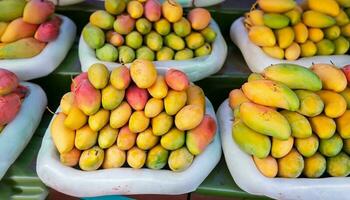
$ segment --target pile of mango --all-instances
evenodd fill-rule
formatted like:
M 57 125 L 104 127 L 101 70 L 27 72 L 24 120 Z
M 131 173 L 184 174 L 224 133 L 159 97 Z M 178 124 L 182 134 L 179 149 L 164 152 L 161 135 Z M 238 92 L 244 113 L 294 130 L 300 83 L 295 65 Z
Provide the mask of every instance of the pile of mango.
M 40 54 L 45 47 L 47 43 L 53 41 L 58 37 L 61 20 L 58 16 L 54 16 L 55 6 L 51 1 L 45 0 L 31 0 L 27 2 L 26 0 L 2 0 L 0 3 L 0 59 L 9 59 L 30 58 Z
M 124 167 L 128 166 L 137 169 L 144 167 L 152 169 L 161 169 L 167 167 L 174 171 L 182 171 L 188 168 L 196 156 L 202 153 L 212 141 L 216 132 L 216 122 L 211 116 L 206 114 L 205 95 L 201 88 L 190 83 L 186 74 L 177 70 L 170 70 L 163 76 L 158 74 L 152 61 L 138 59 L 133 62 L 129 69 L 125 66 L 116 67 L 110 74 L 104 64 L 93 64 L 88 71 L 74 78 L 71 87 L 71 92 L 66 93 L 61 100 L 59 113 L 55 116 L 51 126 L 51 135 L 54 143 L 60 155 L 60 159 L 63 164 L 71 167 L 79 165 L 80 169 L 87 171 L 93 170 Z
M 90 22 L 83 30 L 82 35 L 85 41 L 92 49 L 96 50 L 96 56 L 99 60 L 112 62 L 117 61 L 120 63 L 130 63 L 136 59 L 143 59 L 152 61 L 179 60 L 187 60 L 196 57 L 205 56 L 211 54 L 211 43 L 215 41 L 216 37 L 216 32 L 209 26 L 211 19 L 211 15 L 206 9 L 200 8 L 195 8 L 188 12 L 187 18 L 183 17 L 183 8 L 174 0 L 165 0 L 162 4 L 157 0 L 133 0 L 129 1 L 121 0 L 105 0 L 105 10 L 99 10 L 93 13 L 90 17 Z
M 340 55 L 345 54 L 349 51 L 350 23 L 349 17 L 350 15 L 350 0 L 308 0 L 299 6 L 294 0 L 257 0 L 260 9 L 254 9 L 245 14 L 245 24 L 248 30 L 248 34 L 251 41 L 262 48 L 265 53 L 273 58 L 291 60 L 295 60 L 301 57 L 309 57 L 317 55 Z
M 23 86 L 19 85 L 19 81 L 18 77 L 14 73 L 7 70 L 3 69 L 0 68 L 0 134 L 5 127 L 5 126 L 11 122 L 16 116 L 20 110 L 22 102 L 25 97 L 27 93 L 27 88 Z
M 252 156 L 256 166 L 262 174 L 268 177 L 276 177 L 295 178 L 303 175 L 309 178 L 317 178 L 326 175 L 336 177 L 350 175 L 350 88 L 348 87 L 349 69 L 344 71 L 331 64 L 315 64 L 309 69 L 298 65 L 288 64 L 276 64 L 268 67 L 260 74 L 253 73 L 249 76 L 248 81 L 242 85 L 241 89 L 234 89 L 229 96 L 229 103 L 234 113 L 234 121 L 232 127 L 232 137 L 241 150 Z

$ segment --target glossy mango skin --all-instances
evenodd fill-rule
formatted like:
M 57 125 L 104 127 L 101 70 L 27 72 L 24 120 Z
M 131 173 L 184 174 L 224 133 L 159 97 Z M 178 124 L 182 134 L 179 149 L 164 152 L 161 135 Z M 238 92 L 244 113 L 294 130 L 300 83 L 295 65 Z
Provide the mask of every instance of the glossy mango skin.
M 72 150 L 66 153 L 64 153 L 60 154 L 60 162 L 64 165 L 72 167 L 76 166 L 79 162 L 80 157 L 81 155 L 81 151 L 75 148 L 72 149 Z
M 276 40 L 275 36 L 273 32 L 269 27 L 265 26 L 255 26 L 251 27 L 248 33 L 248 36 L 251 41 L 255 44 L 259 46 L 266 47 L 270 47 L 275 45 L 276 44 Z
M 115 86 L 109 85 L 103 89 L 102 92 L 102 107 L 107 110 L 113 110 L 120 105 L 123 100 L 125 96 L 125 90 L 119 90 L 114 87 Z
M 277 160 L 271 156 L 269 156 L 265 158 L 259 158 L 255 156 L 253 156 L 253 159 L 255 164 L 258 169 L 263 175 L 267 177 L 272 178 L 276 177 L 278 171 L 278 167 Z
M 340 135 L 343 139 L 350 139 L 350 110 L 346 110 L 344 114 L 338 118 L 336 119 L 335 119 L 337 127 L 337 130 Z
M 107 125 L 99 131 L 98 140 L 98 145 L 103 149 L 109 148 L 110 147 L 116 142 L 118 135 L 119 131 L 118 129 L 114 129 L 112 128 L 108 125 Z
M 129 166 L 135 169 L 139 169 L 143 167 L 145 164 L 147 155 L 145 151 L 140 149 L 136 147 L 134 147 L 127 151 L 127 162 Z
M 74 100 L 74 94 L 73 92 L 69 92 L 65 94 L 64 94 L 61 99 L 60 104 L 60 108 L 62 112 L 66 115 L 68 115 L 70 111 L 73 106 Z
M 89 67 L 88 72 L 88 78 L 91 84 L 97 89 L 102 89 L 106 87 L 108 83 L 109 79 L 109 72 L 107 68 L 104 64 L 96 63 Z
M 242 91 L 241 89 L 236 89 L 232 90 L 229 94 L 229 105 L 231 109 L 234 109 L 238 107 L 243 103 L 246 102 L 250 102 L 250 101 L 245 95 Z
M 88 118 L 78 107 L 74 106 L 70 109 L 70 110 L 64 122 L 64 125 L 68 128 L 72 130 L 76 130 L 84 126 L 87 122 Z
M 336 0 L 325 0 L 321 1 L 315 0 L 309 0 L 308 3 L 309 8 L 313 10 L 318 11 L 325 14 L 329 15 L 333 17 L 335 17 L 339 14 L 340 10 L 340 6 L 338 4 Z
M 289 111 L 285 110 L 284 110 L 280 112 L 288 121 L 291 127 L 292 132 L 291 135 L 296 138 L 306 138 L 311 136 L 312 134 L 312 129 L 310 124 L 306 117 L 296 112 Z
M 339 154 L 333 157 L 327 158 L 327 173 L 334 177 L 345 177 L 349 175 L 350 173 L 350 159 L 348 155 L 343 152 L 340 152 Z
M 265 13 L 263 17 L 264 24 L 270 28 L 276 29 L 280 29 L 286 27 L 290 23 L 290 19 L 286 16 L 281 14 L 273 13 Z
M 313 135 L 307 138 L 297 138 L 295 141 L 295 146 L 299 153 L 305 157 L 310 157 L 314 155 L 317 151 L 319 146 L 319 141 L 316 135 Z
M 88 121 L 90 128 L 94 131 L 98 131 L 102 129 L 106 124 L 108 124 L 110 116 L 110 112 L 107 110 L 102 109 L 93 115 L 89 116 L 89 120 Z
M 309 117 L 313 117 L 318 115 L 321 114 L 324 108 L 324 104 L 322 100 L 316 93 L 306 90 L 296 90 L 294 91 L 298 97 L 300 101 L 300 106 L 297 112 L 305 116 Z
M 186 104 L 189 105 L 197 105 L 205 109 L 206 105 L 205 95 L 204 92 L 199 86 L 195 85 L 190 85 L 187 90 L 186 92 L 187 94 L 187 100 Z
M 154 147 L 148 152 L 146 163 L 146 166 L 151 169 L 161 169 L 167 164 L 169 153 L 167 150 L 160 145 L 158 145 Z
M 106 169 L 113 168 L 118 168 L 123 166 L 126 160 L 126 155 L 125 151 L 121 150 L 115 145 L 114 145 L 110 147 L 105 151 L 105 157 L 104 161 L 102 165 L 102 168 Z
M 155 83 L 149 88 L 147 89 L 151 96 L 158 99 L 162 99 L 167 96 L 168 91 L 168 87 L 165 81 L 165 80 L 164 76 L 158 75 L 158 76 Z
M 181 91 L 169 90 L 166 97 L 164 99 L 164 106 L 165 110 L 168 115 L 174 115 L 178 112 L 185 106 L 187 99 L 187 95 L 185 91 Z
M 305 158 L 304 163 L 305 164 L 303 172 L 304 175 L 309 178 L 317 178 L 322 176 L 326 170 L 326 160 L 324 156 L 321 156 L 323 155 L 319 153 L 315 153 L 313 156 Z
M 316 28 L 326 28 L 331 26 L 335 24 L 336 23 L 335 19 L 327 15 L 316 11 L 310 10 L 303 13 L 303 15 L 302 20 L 303 18 L 303 23 L 309 27 Z
M 261 0 L 257 2 L 259 3 L 258 4 L 261 9 L 266 12 L 281 13 L 291 10 L 295 7 L 296 7 L 296 2 L 291 0 L 273 1 L 275 0 Z
M 319 150 L 323 155 L 328 157 L 332 157 L 336 155 L 341 151 L 343 146 L 343 142 L 341 138 L 338 134 L 334 134 L 331 138 L 327 139 L 321 139 L 320 142 Z
M 131 132 L 128 126 L 123 126 L 119 131 L 119 132 L 116 143 L 117 147 L 122 150 L 127 150 L 131 149 L 134 145 L 136 140 L 137 134 L 133 132 Z
M 98 169 L 102 164 L 104 160 L 104 151 L 97 146 L 95 146 L 90 149 L 83 151 L 80 158 L 79 163 L 80 168 L 85 171 L 93 171 Z
M 190 130 L 196 128 L 202 121 L 204 116 L 204 112 L 203 108 L 197 105 L 188 105 L 184 107 L 176 114 L 175 119 L 175 126 L 180 130 Z
M 161 139 L 158 136 L 154 135 L 151 128 L 149 128 L 144 131 L 139 133 L 137 136 L 136 141 L 137 147 L 143 150 L 148 150 L 155 146 L 159 141 Z
M 97 131 L 93 131 L 89 126 L 90 125 L 87 125 L 81 128 L 76 131 L 75 146 L 77 149 L 82 150 L 86 150 L 92 148 L 97 142 L 98 133 Z
M 115 129 L 123 127 L 128 122 L 131 115 L 132 110 L 129 104 L 125 101 L 123 101 L 117 108 L 112 111 L 111 110 L 110 119 L 110 126 Z
M 344 98 L 339 94 L 338 93 L 326 90 L 322 90 L 317 92 L 317 96 L 318 94 L 326 106 L 325 107 L 324 111 L 325 115 L 331 118 L 335 118 L 339 117 L 344 114 L 345 110 L 346 112 L 347 104 Z
M 323 139 L 327 139 L 333 136 L 336 130 L 336 124 L 334 120 L 322 114 L 308 119 L 311 125 L 313 132 L 317 134 L 319 138 Z
M 270 47 L 262 47 L 262 50 L 268 55 L 273 58 L 282 59 L 284 58 L 285 54 L 284 50 L 278 46 L 274 46 Z
M 314 64 L 311 68 L 312 71 L 317 74 L 317 76 L 321 78 L 323 89 L 327 90 L 331 90 L 335 92 L 341 92 L 346 88 L 347 84 L 347 82 L 345 74 L 340 69 L 333 65 L 329 64 Z
M 294 143 L 294 139 L 293 137 L 289 137 L 288 140 L 279 140 L 275 138 L 272 138 L 272 140 L 271 155 L 275 158 L 281 158 L 285 156 L 290 152 L 293 147 Z
M 284 28 L 276 30 L 275 32 L 277 39 L 278 46 L 282 49 L 284 49 L 288 47 L 293 43 L 295 36 L 295 34 L 292 28 L 290 27 L 284 27 Z
M 152 131 L 154 135 L 159 136 L 161 136 L 165 134 L 170 130 L 173 125 L 173 117 L 169 115 L 165 112 L 161 112 L 160 114 L 153 118 L 151 120 Z
M 296 178 L 300 176 L 304 168 L 304 160 L 302 156 L 294 149 L 292 149 L 285 157 L 278 159 L 278 176 L 286 178 Z
M 191 154 L 186 147 L 182 147 L 182 148 L 172 151 L 170 153 L 168 160 L 168 164 L 170 169 L 178 172 L 186 170 L 192 163 L 194 159 L 194 155 Z
M 162 136 L 160 142 L 162 146 L 163 147 L 168 150 L 174 150 L 178 149 L 184 145 L 185 143 L 185 132 L 183 131 L 181 131 L 176 128 L 172 128 L 172 129 L 168 131 L 165 135 Z

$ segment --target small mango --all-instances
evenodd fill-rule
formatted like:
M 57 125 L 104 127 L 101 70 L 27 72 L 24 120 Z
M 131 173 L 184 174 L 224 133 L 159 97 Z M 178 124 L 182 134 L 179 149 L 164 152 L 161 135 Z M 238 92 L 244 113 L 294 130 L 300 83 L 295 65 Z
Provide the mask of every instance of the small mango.
M 309 117 L 313 117 L 318 115 L 323 112 L 324 104 L 322 100 L 316 93 L 306 90 L 296 90 L 294 91 L 298 97 L 300 101 L 300 106 L 297 112 L 305 116 Z
M 350 139 L 350 110 L 346 110 L 344 114 L 335 120 L 336 121 L 337 131 L 343 139 Z
M 136 21 L 136 30 L 143 35 L 145 35 L 149 33 L 152 29 L 152 23 L 148 20 L 145 18 L 141 18 Z
M 90 125 L 87 125 L 81 128 L 76 131 L 75 143 L 75 147 L 80 150 L 86 150 L 91 148 L 96 144 L 98 135 L 98 132 L 92 130 L 89 126 Z
M 189 105 L 197 105 L 205 109 L 206 105 L 206 101 L 204 92 L 199 86 L 195 85 L 190 85 L 187 90 L 187 100 L 186 104 Z
M 118 90 L 125 90 L 129 85 L 131 81 L 131 78 L 129 70 L 126 66 L 120 66 L 116 68 L 111 72 L 110 79 L 110 81 L 113 87 Z
M 317 47 L 315 43 L 310 40 L 307 40 L 306 42 L 300 45 L 301 49 L 301 56 L 304 57 L 312 57 L 312 56 L 316 55 L 317 51 Z
M 180 37 L 173 33 L 168 34 L 170 35 L 165 36 L 164 40 L 164 44 L 169 47 L 177 51 L 181 50 L 185 48 L 185 41 Z
M 285 58 L 288 60 L 296 60 L 300 57 L 301 51 L 300 45 L 294 42 L 294 43 L 291 44 L 285 51 Z
M 325 115 L 331 118 L 335 118 L 339 117 L 344 114 L 345 110 L 346 112 L 347 104 L 344 98 L 339 94 L 338 93 L 326 90 L 322 90 L 317 92 L 317 95 L 319 95 L 325 105 L 324 111 Z
M 100 148 L 98 146 L 94 146 L 93 148 L 83 151 L 80 158 L 79 163 L 80 168 L 85 171 L 93 171 L 99 169 L 102 164 L 104 160 L 104 151 Z
M 285 157 L 278 159 L 278 175 L 279 177 L 288 178 L 296 178 L 300 176 L 304 168 L 304 160 L 302 156 L 293 148 Z
M 56 147 L 59 153 L 61 154 L 70 152 L 74 147 L 75 133 L 75 131 L 68 129 L 64 124 L 65 118 L 66 120 L 66 115 L 61 112 L 56 116 L 54 118 L 50 127 L 52 140 Z
M 156 80 L 154 84 L 151 87 L 147 88 L 148 91 L 151 96 L 158 99 L 162 99 L 166 97 L 168 93 L 168 87 L 166 82 L 164 76 L 158 75 Z
M 159 141 L 159 137 L 153 134 L 152 130 L 153 129 L 149 128 L 144 131 L 139 133 L 136 140 L 137 147 L 143 150 L 148 150 L 155 146 Z
M 119 130 L 119 134 L 118 135 L 116 144 L 119 149 L 122 150 L 127 150 L 131 149 L 134 145 L 136 141 L 137 134 L 131 131 L 128 126 L 124 126 Z
M 327 15 L 317 11 L 311 10 L 307 10 L 309 11 L 304 12 L 302 18 L 303 23 L 309 27 L 316 28 L 326 28 L 331 26 L 335 24 L 336 23 L 335 19 L 330 16 Z
M 290 137 L 286 140 L 281 140 L 274 138 L 272 138 L 272 140 L 271 155 L 275 158 L 281 158 L 285 156 L 290 152 L 293 147 L 294 143 L 294 138 L 292 137 Z
M 76 166 L 79 162 L 80 157 L 81 155 L 81 151 L 75 148 L 72 149 L 72 150 L 66 153 L 64 153 L 60 154 L 60 161 L 63 165 L 72 167 Z
M 188 105 L 184 107 L 176 114 L 175 119 L 175 124 L 178 129 L 183 130 L 190 130 L 195 128 L 199 125 L 200 125 L 204 115 L 204 111 L 203 108 L 197 105 Z
M 130 106 L 127 102 L 123 101 L 119 106 L 110 113 L 110 126 L 115 129 L 123 127 L 129 120 L 132 110 Z
M 348 86 L 345 90 L 340 93 L 346 101 L 347 103 L 347 109 L 350 109 L 350 89 Z
M 314 117 L 309 118 L 309 121 L 311 125 L 313 132 L 317 134 L 319 138 L 323 139 L 327 139 L 333 136 L 336 130 L 336 124 L 333 119 L 330 118 L 322 114 Z
M 138 133 L 143 131 L 147 129 L 150 123 L 150 119 L 145 116 L 144 111 L 136 111 L 130 116 L 129 123 L 129 127 L 131 132 L 133 132 Z
M 280 48 L 284 49 L 288 47 L 293 43 L 295 36 L 293 29 L 290 27 L 286 27 L 279 29 L 275 31 L 276 36 L 278 45 Z
M 320 141 L 319 150 L 324 156 L 328 157 L 332 157 L 337 155 L 341 151 L 343 147 L 343 143 L 342 139 L 338 134 L 334 134 L 331 138 L 325 139 L 321 139 Z
M 128 2 L 127 7 L 127 11 L 132 18 L 136 19 L 141 17 L 144 13 L 144 9 L 142 3 L 138 2 L 140 1 L 133 0 L 133 1 Z
M 91 84 L 97 89 L 102 89 L 106 87 L 109 81 L 109 73 L 108 69 L 105 65 L 100 63 L 96 63 L 89 67 L 88 72 L 88 78 Z
M 345 177 L 349 175 L 350 173 L 350 167 L 349 169 L 350 163 L 350 159 L 348 155 L 342 152 L 337 155 L 333 157 L 327 158 L 327 173 L 332 176 L 335 177 Z
M 305 157 L 310 157 L 314 155 L 317 151 L 319 146 L 319 141 L 317 137 L 318 136 L 313 135 L 307 138 L 296 138 L 295 142 L 295 146 L 300 154 L 304 156 Z
M 184 49 L 179 51 L 178 51 L 175 53 L 174 58 L 176 60 L 188 60 L 193 58 L 194 56 L 194 54 L 192 50 L 187 48 Z
M 120 105 L 124 98 L 125 94 L 125 90 L 119 90 L 115 88 L 111 85 L 109 85 L 103 89 L 102 92 L 102 107 L 107 110 L 113 110 Z
M 255 26 L 251 27 L 248 33 L 249 39 L 255 44 L 259 46 L 266 47 L 270 47 L 275 45 L 276 43 L 276 38 L 273 32 L 269 27 L 263 26 Z
M 271 47 L 262 47 L 262 50 L 268 55 L 273 58 L 279 59 L 283 59 L 285 55 L 283 54 L 285 53 L 283 49 L 278 46 L 275 46 Z
M 131 63 L 135 58 L 136 57 L 135 53 L 133 49 L 129 47 L 124 45 L 125 46 L 122 46 L 118 47 L 119 56 L 118 61 L 123 64 L 127 63 Z
M 253 158 L 255 165 L 262 174 L 266 177 L 272 178 L 276 177 L 278 170 L 278 165 L 276 159 L 271 156 L 267 156 L 266 158 L 259 158 L 255 156 L 253 156 Z
M 88 24 L 83 28 L 82 35 L 85 41 L 88 45 L 90 48 L 95 49 L 101 48 L 104 45 L 105 41 L 105 35 L 103 31 L 98 27 L 91 24 Z
M 312 156 L 304 159 L 305 163 L 304 161 L 305 166 L 303 172 L 304 175 L 309 178 L 318 178 L 322 176 L 326 170 L 326 160 L 324 156 L 323 157 L 320 153 L 316 153 Z
M 289 18 L 286 16 L 281 14 L 273 13 L 265 13 L 263 17 L 264 25 L 265 25 L 270 28 L 275 29 L 280 29 L 286 27 L 290 22 Z
M 165 110 L 168 115 L 174 115 L 177 113 L 186 105 L 187 97 L 186 91 L 180 91 L 170 90 L 167 92 L 167 96 L 164 99 L 164 106 Z
M 172 128 L 172 129 L 162 136 L 160 142 L 162 146 L 163 147 L 168 150 L 175 150 L 181 148 L 185 143 L 185 132 L 183 131 L 181 131 L 176 128 Z
M 324 34 L 322 30 L 319 28 L 309 28 L 308 31 L 308 38 L 312 41 L 316 43 L 320 41 L 324 38 Z
M 166 18 L 169 22 L 174 23 L 180 20 L 183 15 L 183 9 L 182 7 L 177 1 L 173 0 L 167 0 L 163 2 L 162 7 L 162 13 L 165 19 Z
M 115 145 L 114 145 L 110 147 L 105 151 L 105 157 L 102 166 L 103 169 L 115 168 L 119 168 L 123 166 L 126 160 L 126 152 L 120 149 Z
M 312 131 L 311 126 L 308 120 L 302 115 L 296 112 L 289 111 L 285 110 L 284 110 L 280 112 L 288 121 L 291 127 L 292 133 L 291 133 L 293 137 L 298 138 L 306 138 L 311 136 L 312 135 Z
M 172 48 L 166 47 L 162 47 L 158 52 L 157 50 L 156 56 L 156 60 L 159 61 L 172 60 L 174 56 L 174 50 L 170 49 Z
M 103 128 L 106 124 L 108 124 L 110 117 L 110 112 L 108 110 L 102 109 L 93 115 L 89 116 L 88 123 L 90 127 L 93 131 L 98 131 Z
M 88 80 L 83 80 L 78 87 L 75 92 L 75 101 L 78 108 L 82 110 L 86 115 L 92 115 L 96 113 L 100 108 L 101 102 L 101 95 L 100 91 L 94 88 Z
M 102 29 L 108 30 L 113 28 L 114 18 L 114 16 L 110 14 L 106 11 L 102 10 L 98 10 L 94 12 L 90 15 L 90 22 L 91 24 L 96 26 Z
M 98 137 L 98 145 L 103 149 L 109 148 L 116 142 L 118 135 L 119 130 L 118 129 L 114 129 L 112 128 L 108 125 L 107 125 L 102 129 L 100 131 Z
M 316 43 L 317 49 L 317 55 L 332 55 L 334 53 L 335 49 L 335 45 L 333 41 L 326 39 L 324 39 Z
M 128 102 L 133 109 L 138 111 L 143 110 L 148 100 L 148 94 L 146 89 L 142 89 L 136 86 L 136 85 L 132 85 L 126 90 L 126 94 L 125 94 L 127 102 Z
M 145 151 L 140 149 L 136 147 L 134 147 L 129 150 L 128 149 L 127 156 L 127 162 L 129 166 L 135 169 L 139 169 L 141 168 L 145 165 L 146 159 L 147 156 Z
M 169 168 L 173 171 L 178 172 L 186 170 L 192 163 L 194 159 L 194 155 L 191 154 L 186 147 L 182 147 L 182 148 L 172 151 L 169 156 L 168 161 Z
M 76 130 L 81 128 L 82 127 L 87 123 L 88 117 L 78 108 L 74 106 L 70 109 L 70 110 L 64 122 L 64 125 L 68 128 L 72 130 Z
M 135 25 L 135 19 L 134 19 L 128 14 L 120 14 L 122 15 L 118 15 L 113 25 L 114 31 L 122 35 L 126 35 L 128 34 L 134 29 Z
M 168 20 L 163 18 L 158 21 L 154 22 L 154 28 L 156 31 L 158 33 L 163 36 L 165 36 L 169 34 L 171 30 L 171 26 Z
M 74 93 L 72 92 L 67 92 L 67 93 L 63 95 L 60 101 L 60 108 L 63 113 L 67 115 L 68 115 L 70 111 L 73 106 L 74 102 Z
M 141 59 L 150 61 L 154 61 L 155 59 L 155 54 L 150 48 L 146 46 L 144 46 L 140 47 L 140 48 L 136 50 L 136 57 L 137 59 Z
M 335 48 L 335 50 L 334 54 L 338 55 L 342 55 L 346 53 L 346 51 L 347 53 L 350 47 L 350 43 L 345 37 L 341 36 L 334 40 Z
M 157 0 L 149 0 L 145 2 L 144 7 L 144 14 L 147 19 L 152 22 L 155 22 L 159 20 L 161 16 L 161 5 L 159 1 Z
M 324 0 L 320 1 L 316 0 L 308 0 L 308 5 L 311 10 L 317 11 L 333 17 L 335 17 L 339 14 L 340 10 L 340 8 L 336 0 Z
M 293 0 L 282 0 L 278 1 L 270 0 L 259 0 L 258 3 L 259 7 L 264 11 L 266 12 L 279 13 L 283 13 L 288 11 L 291 10 L 296 7 L 296 2 Z
M 163 101 L 160 99 L 153 98 L 149 99 L 145 106 L 144 113 L 145 111 L 145 116 L 149 118 L 153 118 L 160 114 L 164 108 Z
M 345 75 L 340 69 L 333 65 L 329 64 L 314 64 L 311 68 L 311 70 L 319 76 L 322 82 L 323 88 L 323 89 L 332 90 L 336 92 L 339 92 L 344 91 L 347 85 L 347 80 Z
M 132 79 L 139 88 L 148 88 L 152 86 L 155 82 L 157 78 L 157 73 L 156 69 L 154 65 L 151 61 L 137 59 L 131 64 L 130 69 L 130 74 Z

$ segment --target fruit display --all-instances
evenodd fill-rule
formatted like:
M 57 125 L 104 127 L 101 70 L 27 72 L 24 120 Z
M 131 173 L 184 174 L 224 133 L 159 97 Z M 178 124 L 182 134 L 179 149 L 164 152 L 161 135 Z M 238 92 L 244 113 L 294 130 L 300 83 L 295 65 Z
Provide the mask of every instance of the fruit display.
M 206 113 L 205 96 L 201 88 L 190 83 L 189 79 L 183 72 L 174 69 L 167 71 L 165 76 L 158 74 L 153 63 L 147 60 L 136 59 L 129 68 L 125 66 L 119 66 L 110 73 L 104 64 L 93 64 L 88 71 L 81 74 L 74 78 L 71 85 L 71 90 L 62 97 L 60 104 L 60 111 L 55 115 L 50 128 L 52 140 L 60 155 L 60 160 L 62 164 L 73 167 L 78 166 L 81 170 L 88 171 L 96 170 L 100 168 L 106 169 L 110 168 L 129 167 L 137 169 L 144 167 L 157 170 L 167 168 L 173 171 L 184 171 L 189 167 L 197 155 L 200 155 L 213 140 L 217 129 L 215 119 Z
M 234 121 L 232 125 L 232 139 L 242 151 L 252 156 L 257 169 L 266 177 L 272 177 L 295 178 L 299 177 L 316 178 L 328 176 L 335 177 L 347 177 L 350 173 L 350 159 L 349 155 L 350 127 L 349 87 L 347 78 L 350 74 L 348 65 L 341 70 L 332 64 L 314 64 L 310 69 L 294 64 L 277 64 L 267 67 L 261 74 L 255 73 L 250 75 L 247 82 L 243 84 L 241 88 L 232 90 L 229 96 L 229 104 L 234 116 Z
M 304 57 L 331 55 L 342 55 L 348 52 L 350 44 L 349 40 L 350 34 L 350 5 L 347 1 L 335 0 L 309 0 L 299 5 L 293 0 L 258 0 L 251 10 L 245 14 L 244 23 L 247 30 L 250 41 L 261 48 L 268 56 L 278 59 L 283 59 L 292 61 Z
M 188 60 L 197 57 L 205 56 L 210 54 L 212 50 L 212 44 L 216 39 L 217 34 L 210 25 L 212 19 L 209 11 L 203 8 L 193 8 L 185 17 L 182 6 L 174 0 L 166 0 L 162 4 L 157 0 L 152 0 L 140 1 L 134 0 L 126 2 L 123 0 L 105 0 L 105 10 L 99 10 L 94 12 L 90 17 L 90 22 L 84 28 L 82 32 L 83 39 L 90 48 L 95 50 L 95 54 L 98 60 L 110 62 L 130 63 L 136 59 L 143 59 L 153 61 L 180 60 Z
M 55 6 L 51 1 L 45 0 L 32 0 L 27 2 L 26 0 L 2 0 L 0 3 L 0 59 L 8 59 L 31 58 L 41 53 L 46 46 L 48 42 L 54 41 L 58 36 L 61 23 L 61 18 L 55 15 L 53 15 L 55 11 Z

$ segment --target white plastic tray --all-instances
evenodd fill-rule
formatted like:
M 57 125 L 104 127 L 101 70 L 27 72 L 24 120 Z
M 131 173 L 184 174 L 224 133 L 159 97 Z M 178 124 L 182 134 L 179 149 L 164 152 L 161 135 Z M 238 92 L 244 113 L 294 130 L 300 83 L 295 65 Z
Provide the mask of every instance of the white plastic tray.
M 42 114 L 44 113 L 47 102 L 46 94 L 44 92 L 39 86 L 31 83 L 24 82 L 20 84 L 29 88 L 29 95 L 25 98 L 23 102 L 20 110 L 16 117 L 12 122 L 8 124 L 0 134 L 0 150 L 1 154 L 0 159 L 0 181 L 2 177 L 3 177 L 7 170 L 17 158 L 23 150 L 30 140 L 41 120 Z
M 160 72 L 164 72 L 171 68 L 175 68 L 185 72 L 189 77 L 191 81 L 196 81 L 204 78 L 215 73 L 220 70 L 224 63 L 227 55 L 227 46 L 225 41 L 216 22 L 213 19 L 210 25 L 214 30 L 217 34 L 217 38 L 212 45 L 212 51 L 210 55 L 196 58 L 184 61 L 177 61 L 173 60 L 169 61 L 157 61 L 153 62 L 156 66 L 156 67 Z M 89 47 L 81 35 L 79 43 L 79 56 L 83 72 L 87 71 L 92 64 L 99 63 L 104 63 L 110 70 L 121 65 L 119 63 L 111 62 L 105 62 L 101 61 L 96 58 L 95 51 Z M 125 64 L 128 66 L 131 64 Z
M 242 17 L 234 22 L 231 27 L 230 31 L 230 35 L 232 40 L 238 47 L 241 51 L 246 62 L 248 66 L 252 72 L 261 73 L 264 69 L 272 64 L 285 63 L 291 63 L 301 65 L 307 67 L 311 67 L 313 63 L 329 63 L 333 62 L 336 66 L 341 67 L 345 66 L 345 65 L 349 64 L 350 59 L 350 55 L 343 55 L 321 56 L 317 56 L 300 58 L 294 61 L 282 60 L 273 58 L 264 53 L 262 49 L 258 46 L 252 43 L 248 37 L 248 33 L 243 23 L 244 18 Z
M 102 169 L 96 171 L 86 172 L 62 165 L 59 160 L 59 156 L 51 138 L 50 128 L 47 128 L 37 160 L 37 173 L 41 180 L 48 186 L 58 191 L 71 196 L 82 197 L 88 197 L 118 194 L 126 195 L 135 194 L 166 194 L 173 195 L 187 193 L 194 191 L 211 172 L 220 160 L 221 154 L 221 147 L 218 127 L 214 141 L 209 145 L 203 153 L 195 158 L 191 166 L 186 170 L 182 172 L 175 172 L 168 170 L 135 169 L 129 168 Z M 206 101 L 206 113 L 209 114 L 216 120 L 215 112 L 208 98 Z
M 215 5 L 220 3 L 226 0 L 177 0 L 177 2 L 181 4 L 184 7 L 205 7 Z M 164 2 L 164 0 L 159 0 L 162 2 Z M 103 1 L 105 0 L 101 0 L 99 1 Z M 70 0 L 65 0 L 68 1 Z
M 293 200 L 291 199 L 306 200 L 314 199 L 321 200 L 334 200 L 338 199 L 340 200 L 349 199 L 350 189 L 350 178 L 340 178 L 340 177 L 312 179 L 308 178 L 299 178 L 293 179 L 289 178 L 268 178 L 262 175 L 257 169 L 251 156 L 240 150 L 232 138 L 232 122 L 233 118 L 232 111 L 228 104 L 228 100 L 225 100 L 218 109 L 217 113 L 220 129 L 222 145 L 227 166 L 234 180 L 239 187 L 249 193 L 256 195 L 264 195 L 276 199 L 284 199 Z
M 61 15 L 57 15 L 62 18 L 62 23 L 60 27 L 60 33 L 58 37 L 55 41 L 48 43 L 41 53 L 35 57 L 23 59 L 16 59 L 0 60 L 0 67 L 9 70 L 13 72 L 22 80 L 28 80 L 37 78 L 45 76 L 49 74 L 53 71 L 58 67 L 65 57 L 74 41 L 76 33 L 76 27 L 73 21 L 66 17 Z
M 51 1 L 56 5 L 63 6 L 75 4 L 85 1 L 83 0 L 49 0 Z

